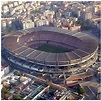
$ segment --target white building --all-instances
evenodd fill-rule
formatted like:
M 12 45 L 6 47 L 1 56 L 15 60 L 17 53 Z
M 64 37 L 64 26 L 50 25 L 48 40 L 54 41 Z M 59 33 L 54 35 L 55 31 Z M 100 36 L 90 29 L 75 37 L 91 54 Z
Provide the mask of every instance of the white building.
M 12 26 L 12 20 L 10 19 L 8 20 L 7 21 L 7 25 L 10 29 Z
M 3 14 L 8 14 L 9 13 L 9 9 L 8 5 L 5 5 L 3 8 Z
M 9 65 L 4 65 L 6 66 L 2 66 L 1 69 L 1 77 L 4 75 L 8 74 L 10 72 L 10 68 Z
M 4 74 L 4 70 L 1 69 L 1 76 L 2 78 Z
M 35 26 L 34 22 L 33 22 L 30 20 L 26 21 L 23 21 L 22 23 L 23 29 L 34 28 Z
M 44 12 L 44 16 L 52 15 L 52 17 L 55 13 L 55 12 L 51 10 L 47 10 Z
M 13 5 L 14 3 L 14 6 L 18 6 L 19 2 L 18 4 L 18 1 L 14 1 Z
M 1 29 L 2 31 L 6 30 L 7 26 L 6 21 L 1 21 Z
M 77 17 L 80 17 L 81 13 L 81 11 L 79 9 L 77 12 Z
M 9 8 L 14 7 L 13 3 L 11 3 L 10 5 L 9 3 Z
M 24 77 L 25 81 L 24 79 L 24 82 L 22 82 L 25 86 L 29 81 L 30 83 L 31 79 L 27 77 Z
M 49 21 L 47 20 L 38 20 L 37 22 L 36 20 L 36 24 L 37 28 L 39 26 L 49 25 Z
M 18 1 L 19 4 L 22 4 L 22 1 Z

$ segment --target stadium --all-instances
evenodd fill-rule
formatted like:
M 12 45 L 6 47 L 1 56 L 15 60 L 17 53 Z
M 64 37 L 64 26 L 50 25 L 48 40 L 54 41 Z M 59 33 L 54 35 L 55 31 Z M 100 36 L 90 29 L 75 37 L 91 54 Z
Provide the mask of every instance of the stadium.
M 19 66 L 22 68 L 43 73 L 43 72 L 52 73 L 59 73 L 68 72 L 68 69 L 72 67 L 73 68 L 79 67 L 84 68 L 91 65 L 96 61 L 98 56 L 97 57 L 98 44 L 96 40 L 90 36 L 84 33 L 80 32 L 72 31 L 54 27 L 48 27 L 42 26 L 44 27 L 38 27 L 30 29 L 25 30 L 21 30 L 13 32 L 12 34 L 4 38 L 3 42 L 3 46 L 4 50 L 6 53 L 5 57 L 6 57 L 8 61 Z

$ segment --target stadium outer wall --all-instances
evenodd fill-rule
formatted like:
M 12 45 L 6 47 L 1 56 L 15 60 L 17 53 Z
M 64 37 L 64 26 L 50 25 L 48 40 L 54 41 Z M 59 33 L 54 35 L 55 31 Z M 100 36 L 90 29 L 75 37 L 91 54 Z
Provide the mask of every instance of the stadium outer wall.
M 5 57 L 9 60 L 7 61 L 9 61 L 17 65 L 19 65 L 23 67 L 23 68 L 27 68 L 31 70 L 42 72 L 45 72 L 46 71 L 44 67 L 55 67 L 55 69 L 59 67 L 66 67 L 68 68 L 70 66 L 74 66 L 75 68 L 75 65 L 80 65 L 82 67 L 86 67 L 91 65 L 96 61 L 98 56 L 97 54 L 98 46 L 96 41 L 91 37 L 89 35 L 86 35 L 86 37 L 89 36 L 87 37 L 91 38 L 91 43 L 92 41 L 95 45 L 94 50 L 93 48 L 93 52 L 89 53 L 87 56 L 77 59 L 73 60 L 69 60 L 67 63 L 60 65 L 58 63 L 54 62 L 54 64 L 50 64 L 50 63 L 44 61 L 44 63 L 41 62 L 40 64 L 40 62 L 35 60 L 33 61 L 26 58 L 22 57 L 18 55 L 15 54 L 17 53 L 12 53 L 14 52 L 10 51 L 9 45 L 12 45 L 8 42 L 7 38 L 5 38 L 3 43 L 3 47 L 6 53 Z M 51 28 L 43 27 L 37 27 L 39 28 L 29 29 L 25 32 L 28 33 L 29 33 L 41 31 L 48 31 L 55 32 L 63 34 L 66 34 L 71 33 L 65 30 L 63 30 L 59 28 L 55 28 L 49 27 Z M 17 36 L 15 35 L 19 36 L 23 34 L 26 34 L 21 31 L 17 31 L 19 32 L 14 32 L 12 36 Z M 41 69 L 33 66 L 34 64 L 40 66 L 38 65 L 43 66 Z M 24 63 L 26 61 L 27 62 L 29 62 L 28 65 L 24 65 Z M 70 32 L 75 34 L 71 34 L 74 35 L 78 33 L 79 32 Z M 58 72 L 54 72 L 57 73 L 63 73 L 59 71 L 56 71 Z M 20 64 L 21 60 L 22 61 L 24 61 L 22 64 L 21 62 Z M 32 65 L 32 67 L 30 67 L 30 63 Z M 16 33 L 21 33 L 17 35 Z M 84 42 L 85 42 L 85 41 L 83 38 Z M 47 72 L 49 72 L 48 69 Z M 10 37 L 9 35 L 8 37 Z M 86 44 L 88 44 L 87 42 Z M 19 59 L 20 61 L 19 63 Z M 53 73 L 52 71 L 51 73 Z M 82 35 L 83 37 L 83 34 Z M 92 47 L 91 48 L 92 50 Z

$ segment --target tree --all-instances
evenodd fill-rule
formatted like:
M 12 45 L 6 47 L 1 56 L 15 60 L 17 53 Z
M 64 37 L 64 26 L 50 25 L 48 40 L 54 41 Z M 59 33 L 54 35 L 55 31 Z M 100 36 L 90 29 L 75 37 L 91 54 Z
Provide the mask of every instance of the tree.
M 78 24 L 81 25 L 81 29 L 84 30 L 89 30 L 90 28 L 90 26 L 86 23 L 81 21 L 81 20 L 77 20 L 79 21 L 76 21 L 77 26 Z
M 14 30 L 15 29 L 11 28 L 7 31 L 10 33 L 14 31 Z
M 76 87 L 76 89 L 78 94 L 84 94 L 85 93 L 85 89 L 79 85 Z
M 23 99 L 20 94 L 16 94 L 18 95 L 13 95 L 13 100 L 23 100 Z
M 2 96 L 4 99 L 8 98 L 8 96 L 12 95 L 11 94 L 4 86 L 1 91 Z M 5 97 L 6 97 L 7 98 L 5 98 Z
M 80 24 L 81 26 L 82 22 L 83 21 L 78 20 L 77 22 L 76 20 L 76 24 Z
M 16 71 L 15 70 L 14 75 L 20 76 L 21 75 L 20 72 Z
M 7 100 L 8 100 L 8 98 L 12 95 L 8 94 L 4 94 L 4 99 Z
M 4 86 L 1 91 L 2 94 L 6 94 L 8 92 Z
M 15 83 L 11 83 L 10 86 L 14 87 L 14 86 L 18 85 Z
M 28 97 L 24 100 L 30 100 L 30 98 Z
M 84 88 L 80 86 L 80 90 L 81 94 L 84 94 L 86 92 Z

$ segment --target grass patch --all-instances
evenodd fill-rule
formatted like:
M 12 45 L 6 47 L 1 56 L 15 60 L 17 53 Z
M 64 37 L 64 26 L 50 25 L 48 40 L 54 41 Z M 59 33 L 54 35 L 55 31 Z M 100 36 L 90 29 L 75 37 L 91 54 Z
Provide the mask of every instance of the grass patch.
M 56 46 L 49 44 L 44 44 L 40 46 L 36 49 L 39 50 L 52 53 L 62 53 L 72 51 L 70 49 L 66 49 L 62 47 L 58 46 Z

